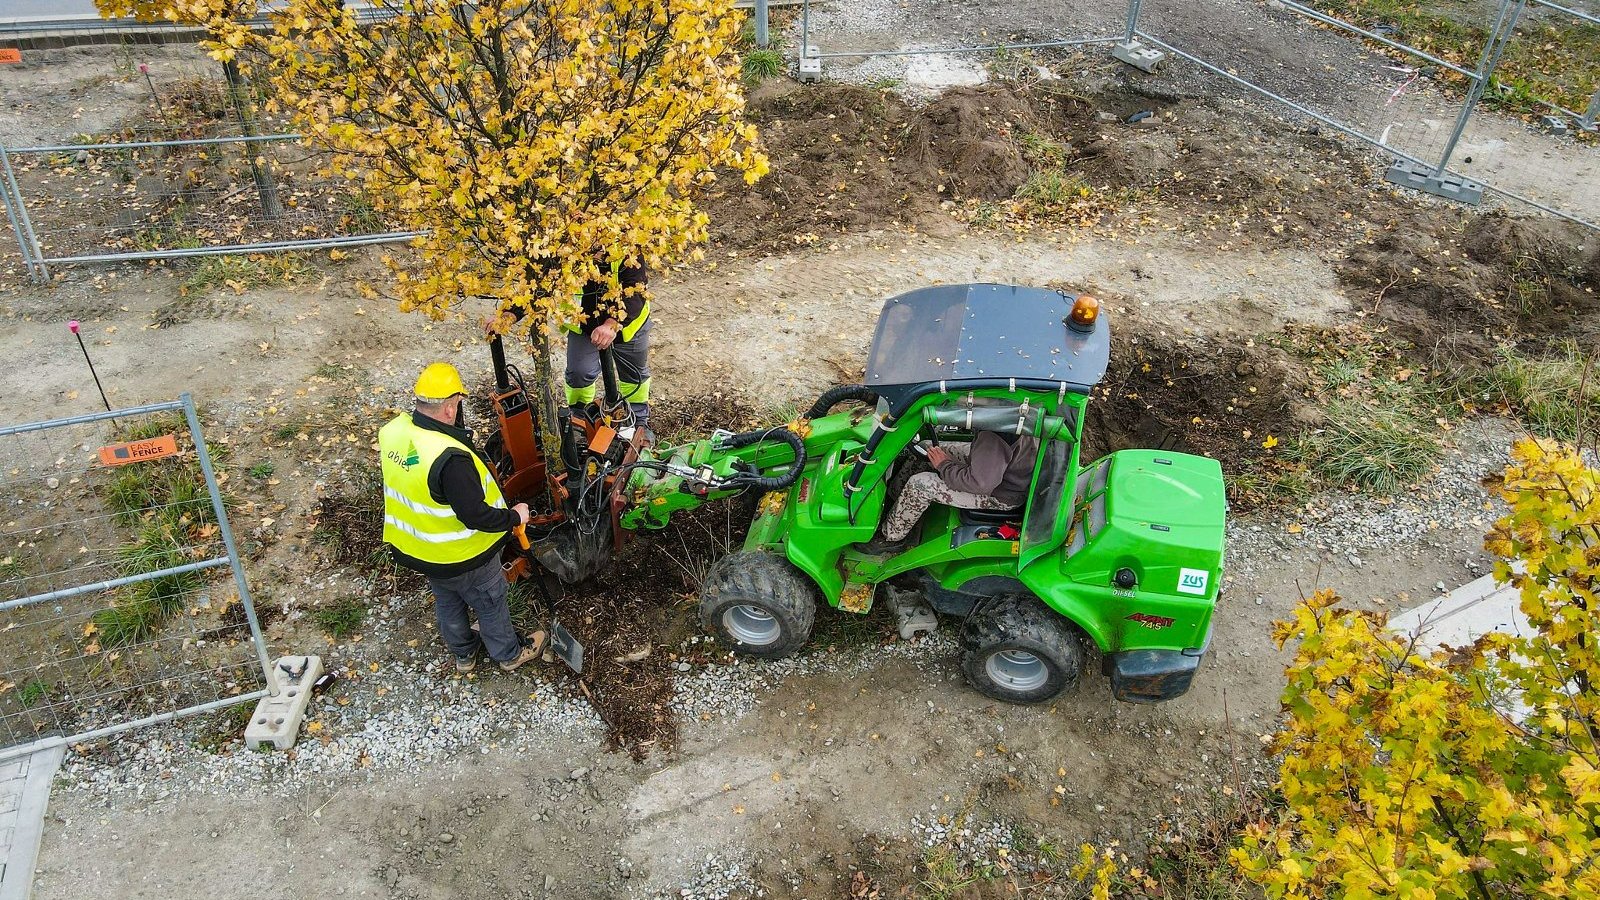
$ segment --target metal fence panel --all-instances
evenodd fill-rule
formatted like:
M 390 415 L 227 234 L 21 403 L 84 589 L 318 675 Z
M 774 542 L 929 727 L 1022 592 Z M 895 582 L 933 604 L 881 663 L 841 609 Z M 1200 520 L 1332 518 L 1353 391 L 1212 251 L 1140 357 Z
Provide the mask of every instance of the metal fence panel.
M 83 740 L 265 697 L 272 683 L 265 645 L 234 542 L 213 465 L 190 396 L 177 401 L 0 429 L 0 699 L 0 759 L 25 754 L 50 744 Z
M 1590 0 L 1563 0 L 1559 3 L 1527 0 L 1511 29 L 1497 69 L 1485 83 L 1483 97 L 1469 119 L 1449 161 L 1449 167 L 1483 184 L 1491 190 L 1534 207 L 1600 228 L 1600 134 L 1589 110 L 1600 110 L 1600 3 Z M 1538 75 L 1528 78 L 1527 62 L 1537 59 Z
M 1432 164 L 1440 158 L 1461 107 L 1461 94 L 1444 87 L 1447 82 L 1463 83 L 1472 79 L 1474 70 L 1412 48 L 1373 28 L 1350 24 L 1290 0 L 1274 10 L 1240 2 L 1210 5 L 1210 14 L 1197 14 L 1195 6 L 1182 0 L 1143 0 L 1136 38 L 1179 57 L 1168 64 L 1167 77 L 1195 78 L 1226 90 L 1227 84 L 1265 96 L 1399 157 Z M 1207 73 L 1222 79 L 1226 84 L 1202 77 Z M 1264 43 L 1262 33 L 1278 39 Z
M 323 176 L 327 155 L 303 147 L 297 134 L 264 135 L 0 149 L 0 174 L 9 190 L 7 205 L 24 259 L 36 279 L 47 276 L 49 265 L 124 261 L 336 247 L 407 240 L 416 234 L 390 228 L 357 186 Z
M 1585 91 L 1594 89 L 1597 32 L 1570 31 L 1559 37 L 1571 46 L 1552 45 L 1549 31 L 1530 29 L 1526 8 L 1538 8 L 1542 17 L 1583 16 L 1568 8 L 1551 9 L 1549 0 L 1502 0 L 1450 9 L 1461 36 L 1448 51 L 1429 52 L 1407 43 L 1409 35 L 1385 22 L 1351 22 L 1295 0 L 1275 0 L 1270 9 L 1240 2 L 1199 6 L 1179 0 L 1143 0 L 1135 38 L 1172 56 L 1167 78 L 1209 77 L 1274 102 L 1387 152 L 1400 163 L 1389 172 L 1394 182 L 1474 203 L 1484 191 L 1595 227 L 1600 217 L 1596 146 L 1571 139 L 1559 151 L 1533 132 L 1526 119 L 1507 113 L 1504 72 L 1508 50 L 1527 40 L 1546 41 L 1545 51 L 1560 59 L 1565 52 L 1576 70 L 1568 80 Z M 1262 31 L 1283 39 L 1262 42 Z

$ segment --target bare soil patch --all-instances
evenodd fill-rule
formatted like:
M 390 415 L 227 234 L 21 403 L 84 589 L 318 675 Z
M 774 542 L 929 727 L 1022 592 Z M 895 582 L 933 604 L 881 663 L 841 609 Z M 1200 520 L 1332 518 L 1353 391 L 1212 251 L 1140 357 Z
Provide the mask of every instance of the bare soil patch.
M 1600 238 L 1580 227 L 1552 219 L 1515 217 L 1500 212 L 1478 215 L 1450 208 L 1391 216 L 1369 240 L 1353 246 L 1339 273 L 1356 298 L 1368 298 L 1369 310 L 1399 336 L 1420 347 L 1454 348 L 1461 357 L 1476 355 L 1503 342 L 1529 338 L 1542 343 L 1552 339 L 1572 339 L 1591 344 L 1600 327 Z
M 764 83 L 749 97 L 749 116 L 760 126 L 772 165 L 771 172 L 751 189 L 730 188 L 709 197 L 714 241 L 732 246 L 777 250 L 813 243 L 829 235 L 892 224 L 929 224 L 950 218 L 940 211 L 940 202 L 957 198 L 997 200 L 1009 197 L 1032 172 L 1015 137 L 1022 132 L 1054 134 L 1086 129 L 1094 119 L 1094 106 L 1081 98 L 1018 94 L 1001 85 L 952 90 L 925 107 L 913 108 L 894 93 L 849 85 L 801 86 L 786 79 Z

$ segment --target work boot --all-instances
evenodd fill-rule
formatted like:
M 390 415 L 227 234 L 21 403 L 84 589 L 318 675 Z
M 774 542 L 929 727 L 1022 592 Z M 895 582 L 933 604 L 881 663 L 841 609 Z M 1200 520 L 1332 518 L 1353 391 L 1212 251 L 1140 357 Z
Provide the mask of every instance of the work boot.
M 463 658 L 457 657 L 455 660 L 455 667 L 457 672 L 463 675 L 469 674 L 475 671 L 477 664 L 476 658 Z
M 876 536 L 873 540 L 863 543 L 858 543 L 853 546 L 865 554 L 876 556 L 890 556 L 897 555 L 907 549 L 909 537 L 896 540 L 890 540 L 881 536 Z
M 511 672 L 542 655 L 546 642 L 546 633 L 541 630 L 534 633 L 532 643 L 523 646 L 518 656 L 512 660 L 498 662 L 501 671 Z

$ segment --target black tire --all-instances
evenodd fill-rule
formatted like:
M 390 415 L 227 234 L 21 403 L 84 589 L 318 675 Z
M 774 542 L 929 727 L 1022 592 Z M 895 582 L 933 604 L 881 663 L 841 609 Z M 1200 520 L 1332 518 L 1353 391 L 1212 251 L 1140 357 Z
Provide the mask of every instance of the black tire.
M 785 559 L 773 553 L 757 550 L 741 550 L 728 554 L 713 565 L 701 589 L 700 615 L 703 626 L 734 652 L 765 659 L 778 659 L 794 654 L 811 638 L 819 593 L 813 581 Z
M 983 605 L 967 619 L 962 632 L 962 668 L 969 683 L 983 695 L 1007 702 L 1027 704 L 1045 702 L 1077 684 L 1084 663 L 1084 650 L 1074 625 L 1032 596 L 1001 596 Z

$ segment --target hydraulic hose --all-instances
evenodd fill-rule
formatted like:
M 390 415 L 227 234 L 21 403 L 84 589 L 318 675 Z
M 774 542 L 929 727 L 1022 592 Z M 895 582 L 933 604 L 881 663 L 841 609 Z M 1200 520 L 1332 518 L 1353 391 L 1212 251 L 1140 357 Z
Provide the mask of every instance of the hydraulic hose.
M 814 419 L 827 414 L 835 405 L 846 400 L 857 400 L 870 404 L 875 404 L 879 396 L 864 384 L 842 385 L 831 388 L 822 394 L 805 415 L 805 419 Z
M 721 446 L 728 449 L 738 449 L 766 440 L 776 438 L 786 443 L 794 450 L 795 459 L 788 471 L 775 476 L 741 475 L 727 479 L 727 486 L 742 485 L 757 488 L 764 491 L 783 490 L 793 485 L 799 478 L 805 467 L 807 455 L 804 443 L 800 436 L 787 428 L 779 427 L 736 434 L 724 439 Z

